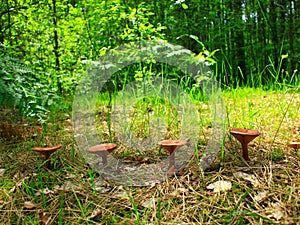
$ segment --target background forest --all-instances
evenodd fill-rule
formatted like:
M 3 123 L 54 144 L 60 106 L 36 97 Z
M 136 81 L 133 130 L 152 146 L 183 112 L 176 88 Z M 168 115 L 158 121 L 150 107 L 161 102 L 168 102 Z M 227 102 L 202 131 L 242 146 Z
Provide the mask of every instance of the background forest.
M 2 95 L 1 100 L 7 102 L 8 94 L 13 100 L 14 104 L 21 106 L 22 110 L 28 115 L 43 111 L 45 106 L 53 104 L 55 97 L 72 94 L 82 74 L 86 69 L 84 62 L 88 60 L 96 60 L 108 50 L 130 41 L 147 40 L 166 40 L 171 43 L 180 45 L 198 54 L 202 51 L 204 46 L 210 51 L 216 50 L 214 57 L 217 62 L 212 66 L 219 81 L 229 87 L 244 86 L 273 88 L 280 87 L 279 83 L 291 85 L 297 84 L 300 48 L 300 3 L 296 0 L 263 1 L 259 0 L 246 1 L 234 0 L 211 1 L 189 0 L 142 1 L 136 0 L 113 0 L 107 1 L 85 0 L 80 1 L 70 0 L 29 1 L 23 0 L 1 0 L 0 7 L 0 54 L 1 74 L 0 83 Z M 198 38 L 203 46 L 196 42 Z M 44 95 L 44 99 L 38 98 Z
M 300 0 L 122 0 L 0 0 L 0 224 L 215 224 L 300 224 L 300 148 L 300 75 Z M 190 58 L 179 57 L 181 49 L 171 48 L 161 58 L 169 55 L 177 59 L 174 64 L 163 63 L 158 60 L 133 61 L 142 55 L 140 47 L 132 42 L 156 40 L 181 46 L 194 52 Z M 135 182 L 128 186 L 105 178 L 96 168 L 111 163 L 113 158 L 122 163 L 112 165 L 118 171 L 130 171 L 122 179 L 141 177 L 144 183 L 139 186 Z M 242 157 L 242 145 L 229 132 L 233 128 L 245 128 L 247 133 L 251 129 L 256 138 L 249 143 L 249 157 Z M 171 152 L 162 148 L 161 139 L 183 139 L 182 154 L 176 149 L 176 163 L 160 167 L 160 163 L 169 162 Z M 85 157 L 89 148 L 97 144 L 109 142 L 116 145 L 109 155 L 92 156 L 92 161 Z M 197 70 L 193 80 L 176 64 L 187 66 L 203 63 L 211 69 L 204 76 Z M 213 85 L 201 86 L 202 81 L 206 82 L 211 74 L 220 82 L 221 91 Z M 51 155 L 40 155 L 38 147 L 52 147 L 59 150 Z M 111 52 L 116 53 L 114 64 L 99 64 L 99 58 L 104 61 Z M 128 136 L 128 141 L 137 140 L 141 143 L 136 149 L 126 143 Z M 133 62 L 125 67 L 117 60 L 121 57 Z M 96 96 L 87 94 L 94 88 L 104 87 Z M 107 67 L 116 72 L 106 83 Z M 169 175 L 165 180 L 156 181 L 162 170 Z M 149 79 L 142 78 L 160 78 L 161 86 Z M 218 92 L 212 99 L 206 90 Z M 117 48 L 126 44 L 131 47 L 123 51 Z M 194 106 L 186 111 L 183 105 Z M 187 159 L 187 149 L 192 153 Z M 146 87 L 150 87 L 147 96 Z M 209 149 L 209 144 L 215 148 Z

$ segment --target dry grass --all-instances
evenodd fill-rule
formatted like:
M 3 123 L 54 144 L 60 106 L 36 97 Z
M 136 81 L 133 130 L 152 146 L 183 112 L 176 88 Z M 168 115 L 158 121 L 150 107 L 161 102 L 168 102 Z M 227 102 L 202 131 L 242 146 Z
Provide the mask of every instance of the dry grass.
M 24 126 L 21 120 L 10 124 L 11 132 L 2 133 L 0 149 L 0 169 L 5 169 L 4 173 L 0 175 L 0 224 L 300 224 L 300 161 L 299 153 L 286 147 L 290 141 L 300 139 L 300 94 L 274 93 L 248 89 L 226 93 L 224 97 L 228 110 L 228 127 L 243 127 L 257 129 L 261 132 L 260 136 L 252 142 L 249 148 L 250 162 L 245 162 L 241 156 L 240 145 L 231 137 L 227 135 L 225 146 L 225 157 L 221 159 L 207 171 L 202 174 L 195 159 L 180 174 L 152 187 L 125 187 L 104 180 L 96 173 L 91 170 L 80 156 L 73 139 L 73 134 L 68 117 L 61 114 L 62 120 L 58 119 L 49 123 L 47 133 L 43 136 L 38 125 Z M 34 146 L 43 144 L 48 145 L 53 145 L 63 143 L 63 148 L 52 156 L 53 170 L 46 169 L 43 165 L 43 158 L 30 150 Z M 226 192 L 215 193 L 207 189 L 207 185 L 220 180 L 231 181 L 232 188 Z

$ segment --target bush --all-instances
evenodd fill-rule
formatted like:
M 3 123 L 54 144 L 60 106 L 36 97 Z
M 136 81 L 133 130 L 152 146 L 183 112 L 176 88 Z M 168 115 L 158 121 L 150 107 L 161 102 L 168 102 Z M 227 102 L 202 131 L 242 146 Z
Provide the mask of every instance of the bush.
M 51 90 L 50 84 L 47 84 L 47 80 L 45 76 L 36 73 L 25 65 L 23 65 L 19 59 L 13 58 L 6 54 L 5 55 L 4 46 L 0 46 L 0 106 L 17 108 L 22 116 L 38 118 L 41 122 L 44 122 L 48 111 L 51 106 L 57 105 L 59 98 L 58 94 L 56 96 L 55 90 Z

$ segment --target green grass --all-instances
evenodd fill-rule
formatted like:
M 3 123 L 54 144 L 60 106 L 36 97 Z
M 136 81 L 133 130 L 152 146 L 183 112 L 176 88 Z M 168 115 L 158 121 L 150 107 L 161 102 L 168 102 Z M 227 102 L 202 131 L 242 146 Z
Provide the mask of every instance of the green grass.
M 152 187 L 127 187 L 102 178 L 97 172 L 92 170 L 82 156 L 75 141 L 70 112 L 53 112 L 44 127 L 32 120 L 29 126 L 17 119 L 12 123 L 1 122 L 0 131 L 5 129 L 0 138 L 0 169 L 6 170 L 0 178 L 0 224 L 38 224 L 42 223 L 55 224 L 291 224 L 300 222 L 299 205 L 299 187 L 300 153 L 286 147 L 293 140 L 299 140 L 300 122 L 300 103 L 299 78 L 295 75 L 292 80 L 279 83 L 284 74 L 271 63 L 260 73 L 259 77 L 249 76 L 245 87 L 229 88 L 225 86 L 222 94 L 226 109 L 226 133 L 223 143 L 221 157 L 206 171 L 201 171 L 198 164 L 201 157 L 194 157 L 189 164 L 178 174 Z M 134 135 L 147 138 L 152 110 L 176 131 L 177 125 L 172 119 L 178 116 L 173 110 L 171 103 L 165 104 L 160 98 L 136 99 L 132 96 L 132 107 L 137 113 L 128 119 L 135 120 Z M 97 133 L 102 141 L 115 142 L 117 138 L 110 120 L 111 107 L 115 104 L 116 93 L 105 92 L 92 102 L 85 98 L 80 99 L 79 103 L 88 110 L 83 113 L 95 114 Z M 193 97 L 192 101 L 200 115 L 199 130 L 194 132 L 198 140 L 196 153 L 202 154 L 211 135 L 212 121 L 208 101 L 197 88 L 192 88 L 187 81 L 187 89 Z M 242 157 L 240 145 L 227 131 L 233 127 L 256 129 L 262 134 L 249 144 L 250 162 L 246 162 Z M 169 156 L 160 149 L 141 154 L 121 145 L 113 155 L 124 160 L 137 161 L 144 157 L 148 157 L 151 164 Z M 64 147 L 51 156 L 52 170 L 45 168 L 43 158 L 30 149 L 36 146 L 50 146 L 62 143 Z M 232 182 L 232 189 L 226 192 L 214 193 L 206 188 L 208 184 L 221 180 Z M 275 81 L 266 86 L 262 86 L 262 75 L 265 70 L 273 73 Z M 236 175 L 239 171 L 255 176 L 259 181 L 259 185 Z M 166 74 L 170 73 L 175 81 L 177 69 L 162 67 L 161 76 L 167 78 Z M 113 90 L 124 90 L 126 85 L 117 86 L 119 78 L 115 77 Z M 130 80 L 131 69 L 123 70 L 123 76 Z M 28 210 L 23 204 L 28 201 L 36 206 Z M 176 137 L 176 132 L 164 138 Z M 6 118 L 11 110 L 7 109 Z M 264 192 L 265 197 L 258 198 Z M 259 88 L 249 88 L 255 86 Z
M 53 118 L 53 124 L 48 123 L 47 135 L 27 137 L 16 144 L 12 141 L 13 137 L 1 141 L 5 145 L 1 149 L 0 159 L 1 165 L 6 171 L 2 176 L 0 185 L 1 191 L 0 199 L 2 216 L 0 223 L 7 224 L 39 224 L 43 218 L 48 218 L 50 223 L 59 224 L 155 224 L 189 224 L 198 223 L 203 224 L 216 223 L 227 224 L 231 223 L 238 224 L 271 224 L 299 222 L 299 216 L 297 208 L 299 204 L 298 192 L 300 188 L 295 184 L 300 181 L 299 175 L 294 172 L 300 169 L 299 156 L 292 150 L 286 147 L 291 140 L 299 139 L 299 113 L 300 99 L 298 93 L 277 91 L 265 91 L 261 89 L 240 88 L 230 91 L 224 91 L 223 95 L 227 110 L 228 127 L 242 127 L 260 130 L 261 134 L 249 147 L 249 153 L 252 161 L 247 163 L 242 159 L 240 145 L 227 134 L 225 141 L 225 153 L 222 164 L 201 175 L 195 158 L 184 170 L 183 174 L 169 179 L 153 187 L 126 188 L 102 179 L 87 167 L 74 143 L 68 118 L 57 127 Z M 43 158 L 29 150 L 34 146 L 41 143 L 52 145 L 62 142 L 64 147 L 51 157 L 51 162 L 56 165 L 52 171 L 43 167 Z M 231 181 L 234 185 L 230 191 L 214 194 L 205 186 L 219 179 Z M 259 178 L 261 185 L 257 187 L 252 187 L 250 182 L 234 175 L 238 171 L 244 171 L 249 174 L 254 174 Z M 269 192 L 267 198 L 261 202 L 254 202 L 254 197 L 263 191 Z M 37 206 L 33 209 L 25 209 L 23 205 L 25 201 L 30 201 Z M 204 132 L 208 140 L 210 133 L 209 128 L 205 128 Z M 277 218 L 276 210 L 283 215 Z M 274 203 L 280 204 L 280 208 L 275 208 Z

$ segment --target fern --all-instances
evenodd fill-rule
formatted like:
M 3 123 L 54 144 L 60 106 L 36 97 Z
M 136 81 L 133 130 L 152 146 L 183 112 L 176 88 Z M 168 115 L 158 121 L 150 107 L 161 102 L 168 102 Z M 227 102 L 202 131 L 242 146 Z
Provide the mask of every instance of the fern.
M 44 122 L 48 112 L 47 108 L 51 105 L 56 103 L 59 98 L 56 94 L 50 91 L 45 81 L 43 81 L 37 77 L 41 77 L 28 67 L 22 64 L 19 59 L 13 58 L 4 53 L 4 48 L 0 48 L 0 106 L 17 108 L 20 112 L 22 116 L 30 117 L 34 117 L 38 118 L 42 122 Z

